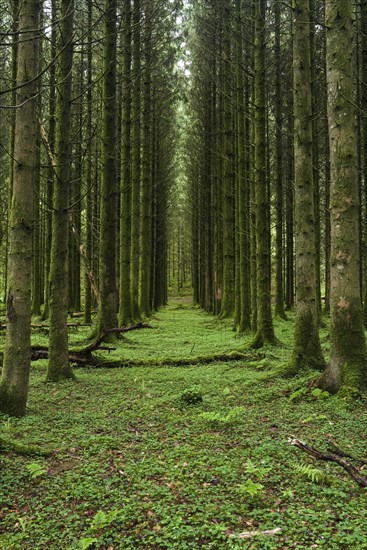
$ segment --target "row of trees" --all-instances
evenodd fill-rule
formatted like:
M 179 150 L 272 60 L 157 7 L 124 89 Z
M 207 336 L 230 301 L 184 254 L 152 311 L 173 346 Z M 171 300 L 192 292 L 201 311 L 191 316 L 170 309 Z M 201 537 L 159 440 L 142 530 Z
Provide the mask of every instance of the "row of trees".
M 8 255 L 6 286 L 7 330 L 0 390 L 0 410 L 13 415 L 24 415 L 27 397 L 31 346 L 30 339 L 31 315 L 42 315 L 49 323 L 49 355 L 47 379 L 53 381 L 74 376 L 69 364 L 67 312 L 84 310 L 85 323 L 90 323 L 93 308 L 97 309 L 93 332 L 98 335 L 111 328 L 136 322 L 167 301 L 167 210 L 175 173 L 173 158 L 176 138 L 175 111 L 178 78 L 175 74 L 177 32 L 174 28 L 177 7 L 175 3 L 156 0 L 107 0 L 102 4 L 81 0 L 20 0 L 4 1 L 1 15 L 2 82 L 1 93 L 2 196 L 7 197 L 2 207 L 9 216 L 1 234 Z
M 271 282 L 275 281 L 275 314 L 285 319 L 285 310 L 297 303 L 294 348 L 286 373 L 295 373 L 307 367 L 324 369 L 318 331 L 324 297 L 324 308 L 331 313 L 331 360 L 321 380 L 325 388 L 334 391 L 345 385 L 365 389 L 367 376 L 362 310 L 362 289 L 366 288 L 365 267 L 367 166 L 366 132 L 367 126 L 366 79 L 367 7 L 365 0 L 354 5 L 348 0 L 294 0 L 291 7 L 277 1 L 224 0 L 219 2 L 196 2 L 192 17 L 191 47 L 193 51 L 191 112 L 188 163 L 192 204 L 193 282 L 196 303 L 224 318 L 233 316 L 238 332 L 254 331 L 254 347 L 276 343 L 273 325 Z

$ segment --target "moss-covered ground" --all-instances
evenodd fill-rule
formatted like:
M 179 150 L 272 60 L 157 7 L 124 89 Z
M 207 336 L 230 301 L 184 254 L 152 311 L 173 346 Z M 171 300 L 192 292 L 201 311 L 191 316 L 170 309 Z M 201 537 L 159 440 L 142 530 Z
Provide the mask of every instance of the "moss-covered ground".
M 276 369 L 284 365 L 291 354 L 292 321 L 276 321 L 276 334 L 283 345 L 263 350 L 257 359 L 182 367 L 146 366 L 118 369 L 76 369 L 77 381 L 57 384 L 44 384 L 46 363 L 40 362 L 33 364 L 27 417 L 20 419 L 0 418 L 0 436 L 54 450 L 50 457 L 20 455 L 3 447 L 0 451 L 0 549 L 30 549 L 206 549 L 367 548 L 367 491 L 358 487 L 340 467 L 315 461 L 287 443 L 290 437 L 296 436 L 325 450 L 327 434 L 332 434 L 340 446 L 360 457 L 366 455 L 366 405 L 359 400 L 352 403 L 314 391 L 309 384 L 315 374 L 293 379 L 278 378 Z M 220 322 L 183 301 L 175 300 L 151 320 L 154 329 L 129 333 L 110 356 L 146 360 L 148 366 L 152 358 L 177 358 L 225 353 L 241 348 L 251 338 L 236 338 L 229 322 Z M 81 341 L 86 333 L 79 329 L 70 336 L 74 344 Z M 323 349 L 327 353 L 328 341 L 326 331 L 322 335 Z

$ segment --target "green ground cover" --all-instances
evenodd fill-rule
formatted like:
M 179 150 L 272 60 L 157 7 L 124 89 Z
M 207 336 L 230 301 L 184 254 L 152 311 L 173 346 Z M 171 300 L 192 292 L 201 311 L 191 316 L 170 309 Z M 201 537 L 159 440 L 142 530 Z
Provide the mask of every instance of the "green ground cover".
M 367 548 L 367 491 L 358 487 L 337 465 L 319 463 L 288 444 L 288 439 L 294 435 L 325 450 L 325 435 L 332 434 L 341 446 L 361 457 L 365 454 L 367 410 L 362 400 L 351 403 L 334 397 L 320 396 L 311 389 L 302 390 L 315 375 L 289 380 L 276 377 L 275 370 L 289 358 L 292 339 L 292 322 L 278 321 L 275 327 L 282 346 L 266 349 L 256 360 L 181 367 L 138 367 L 118 369 L 77 369 L 77 381 L 54 385 L 44 383 L 45 365 L 41 360 L 33 365 L 27 417 L 20 419 L 0 418 L 0 437 L 32 443 L 55 451 L 50 457 L 19 455 L 3 447 L 0 456 L 0 548 L 5 550 L 20 549 L 181 549 L 210 548 L 214 549 Z M 229 322 L 220 322 L 183 301 L 173 301 L 152 320 L 153 329 L 129 333 L 110 356 L 138 359 L 194 357 L 229 352 L 242 347 L 247 339 L 235 337 Z M 70 335 L 74 344 L 82 339 L 83 331 Z M 329 345 L 325 331 L 322 336 L 325 353 Z M 261 532 L 249 538 L 241 538 L 251 531 Z M 278 529 L 275 534 L 260 533 Z

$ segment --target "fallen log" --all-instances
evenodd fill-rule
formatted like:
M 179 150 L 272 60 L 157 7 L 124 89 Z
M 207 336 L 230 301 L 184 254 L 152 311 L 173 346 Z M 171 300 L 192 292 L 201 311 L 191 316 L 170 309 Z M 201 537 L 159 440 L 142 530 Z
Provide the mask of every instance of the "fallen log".
M 247 361 L 251 361 L 260 360 L 261 357 L 257 354 L 251 353 L 246 354 L 237 352 L 233 352 L 228 354 L 217 354 L 210 356 L 198 356 L 190 358 L 169 358 L 137 360 L 129 359 L 122 359 L 114 361 L 104 361 L 91 365 L 95 368 L 122 368 L 145 367 L 174 367 L 189 366 L 206 365 L 218 362 Z
M 344 455 L 346 454 L 337 447 L 338 451 L 330 452 L 326 453 L 319 450 L 313 447 L 298 439 L 290 439 L 289 444 L 297 447 L 311 456 L 319 460 L 336 463 L 346 470 L 347 472 L 358 485 L 363 488 L 367 487 L 367 478 L 361 474 L 360 470 L 352 464 L 346 460 L 344 456 L 341 456 L 338 452 L 340 451 Z
M 93 356 L 93 352 L 100 351 L 112 351 L 116 349 L 113 347 L 102 346 L 103 341 L 111 334 L 116 334 L 125 333 L 136 330 L 146 328 L 154 328 L 150 325 L 142 323 L 137 323 L 139 324 L 126 327 L 114 328 L 103 331 L 97 339 L 87 346 L 79 350 L 69 350 L 69 359 L 70 363 L 82 366 L 96 366 L 100 364 L 101 360 Z M 36 361 L 42 359 L 48 359 L 48 355 L 49 351 L 47 346 L 32 346 L 31 351 L 31 360 Z
M 90 323 L 67 323 L 67 326 L 71 328 L 88 327 L 92 326 L 91 325 Z M 31 329 L 49 330 L 49 325 L 40 323 L 41 324 L 31 324 Z M 7 326 L 6 324 L 0 324 L 0 330 L 6 330 Z
M 32 455 L 45 456 L 50 456 L 55 453 L 53 450 L 45 448 L 29 443 L 20 442 L 15 440 L 0 436 L 0 451 L 10 451 L 22 455 L 27 455 L 34 456 Z

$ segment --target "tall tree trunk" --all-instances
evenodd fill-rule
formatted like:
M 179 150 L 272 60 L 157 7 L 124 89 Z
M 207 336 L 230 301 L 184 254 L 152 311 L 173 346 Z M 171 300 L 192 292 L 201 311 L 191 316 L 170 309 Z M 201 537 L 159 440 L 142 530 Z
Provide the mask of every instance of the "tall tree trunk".
M 281 32 L 280 9 L 280 4 L 277 0 L 274 5 L 275 15 L 275 48 L 274 52 L 275 58 L 275 86 L 276 90 L 275 101 L 276 150 L 275 154 L 276 158 L 276 285 L 275 308 L 275 314 L 282 319 L 286 318 L 284 307 L 283 276 L 283 127 L 282 104 L 282 63 L 280 43 Z
M 67 265 L 68 241 L 66 237 L 69 233 L 68 214 L 71 165 L 71 103 L 72 81 L 74 4 L 73 0 L 61 0 L 60 7 L 59 40 L 58 48 L 59 56 L 59 65 L 57 77 L 56 120 L 55 177 L 53 195 L 52 237 L 49 298 L 50 306 L 49 359 L 47 374 L 47 381 L 56 381 L 74 376 L 69 364 L 67 316 L 68 296 L 68 280 Z
M 296 238 L 296 317 L 293 353 L 289 370 L 296 372 L 307 367 L 316 368 L 322 368 L 324 364 L 318 333 L 318 321 L 316 265 L 313 170 L 311 84 L 310 26 L 309 0 L 293 0 L 294 25 L 293 34 L 294 113 L 294 143 L 295 165 L 295 202 Z
M 52 210 L 53 194 L 54 172 L 55 168 L 52 163 L 52 159 L 48 157 L 48 164 L 46 188 L 45 242 L 44 259 L 44 307 L 42 317 L 43 321 L 49 317 L 49 279 L 51 255 L 52 231 Z M 56 63 L 52 63 L 49 74 L 49 110 L 48 145 L 52 157 L 54 157 L 55 151 L 55 106 L 56 84 Z M 57 15 L 56 0 L 51 0 L 51 51 L 50 49 L 51 59 L 55 59 L 56 53 L 56 19 Z
M 232 163 L 233 161 L 233 129 L 231 112 L 232 106 L 232 82 L 231 37 L 230 33 L 231 25 L 230 1 L 226 0 L 223 4 L 223 18 L 224 22 L 223 37 L 223 54 L 224 58 L 223 79 L 223 110 L 224 114 L 223 129 L 223 227 L 223 285 L 220 318 L 232 317 L 234 311 L 235 271 L 234 215 L 235 211 L 233 169 Z
M 35 177 L 37 120 L 36 116 L 37 98 L 38 44 L 38 25 L 39 1 L 20 0 L 19 30 L 28 40 L 19 40 L 16 83 L 18 87 L 16 98 L 17 107 L 15 120 L 13 190 L 10 218 L 7 301 L 7 326 L 3 367 L 0 385 L 0 410 L 8 415 L 21 416 L 25 414 L 28 391 L 31 343 L 31 287 L 33 208 L 33 191 Z
M 260 0 L 256 3 L 255 22 L 255 49 L 254 66 L 255 70 L 254 85 L 254 97 L 255 119 L 254 123 L 255 141 L 255 197 L 256 219 L 256 246 L 257 268 L 257 329 L 253 343 L 253 347 L 259 347 L 267 343 L 274 344 L 276 340 L 274 333 L 271 309 L 270 270 L 269 228 L 268 224 L 269 218 L 268 210 L 270 206 L 268 200 L 266 174 L 266 122 L 265 111 L 266 107 L 265 94 L 265 46 L 266 42 L 265 29 L 265 21 L 266 5 L 265 0 Z
M 92 253 L 92 231 L 93 227 L 92 222 L 93 217 L 92 210 L 92 173 L 93 151 L 92 111 L 93 107 L 92 102 L 92 64 L 93 60 L 92 45 L 92 3 L 88 2 L 88 39 L 87 62 L 87 104 L 86 137 L 87 145 L 86 168 L 86 246 L 86 256 L 91 263 Z M 84 319 L 85 323 L 91 323 L 92 317 L 91 313 L 92 303 L 91 285 L 89 275 L 88 277 L 87 267 L 84 276 Z
M 101 200 L 100 207 L 100 246 L 99 283 L 100 295 L 98 317 L 98 333 L 117 326 L 116 281 L 116 251 L 115 247 L 116 219 L 116 152 L 115 148 L 116 138 L 116 36 L 117 0 L 105 0 L 104 39 L 104 48 L 103 52 L 104 66 L 102 119 L 102 162 L 103 166 L 102 183 L 100 191 Z
M 151 53 L 152 47 L 152 11 L 151 0 L 146 0 L 145 5 L 144 56 L 145 57 L 143 85 L 143 125 L 142 148 L 142 167 L 141 198 L 141 225 L 140 248 L 139 277 L 140 281 L 139 308 L 141 314 L 147 317 L 150 315 L 150 281 L 151 259 L 151 244 L 152 240 L 151 229 L 151 211 L 152 189 L 151 156 L 151 126 L 152 116 L 151 75 L 152 57 Z
M 133 85 L 132 108 L 132 205 L 131 232 L 131 255 L 130 274 L 132 313 L 133 321 L 138 321 L 141 317 L 139 309 L 139 267 L 140 245 L 140 225 L 141 219 L 140 212 L 141 198 L 140 194 L 141 190 L 140 177 L 141 179 L 141 28 L 141 0 L 134 0 L 133 17 Z
M 16 105 L 16 90 L 17 68 L 18 46 L 19 35 L 17 31 L 19 26 L 19 0 L 13 0 L 12 5 L 12 34 L 13 32 L 11 48 L 11 84 L 12 88 L 11 97 L 11 105 Z M 7 192 L 8 196 L 7 213 L 6 238 L 6 250 L 8 253 L 9 247 L 9 235 L 10 227 L 11 205 L 13 189 L 14 173 L 14 157 L 15 127 L 16 109 L 12 109 L 11 112 L 10 118 L 9 159 L 9 182 Z M 8 262 L 5 262 L 4 277 L 4 287 L 5 293 L 4 298 L 4 302 L 6 302 L 6 294 L 8 287 L 7 281 L 8 273 Z
M 246 164 L 247 160 L 246 155 L 246 134 L 245 119 L 246 115 L 245 108 L 247 96 L 247 85 L 245 86 L 244 72 L 243 67 L 244 60 L 243 49 L 243 35 L 242 31 L 243 19 L 241 16 L 242 12 L 242 4 L 241 0 L 236 0 L 236 69 L 237 91 L 237 132 L 238 136 L 237 155 L 238 207 L 238 225 L 237 232 L 239 257 L 235 258 L 238 265 L 239 273 L 239 319 L 238 332 L 243 333 L 250 330 L 250 295 L 248 269 L 249 257 L 249 241 L 248 236 L 249 232 L 248 215 L 249 202 L 247 197 L 248 193 L 247 185 L 248 179 L 246 172 Z
M 367 386 L 367 359 L 360 297 L 359 276 L 358 217 L 358 190 L 356 125 L 354 102 L 352 68 L 353 64 L 353 36 L 351 0 L 327 0 L 326 5 L 326 22 L 328 93 L 328 114 L 330 145 L 331 177 L 330 201 L 331 213 L 331 289 L 330 303 L 331 313 L 330 338 L 330 363 L 321 381 L 322 386 L 332 392 L 344 388 L 347 392 L 351 389 L 365 390 Z
M 364 239 L 365 247 L 364 284 L 364 304 L 363 308 L 364 320 L 364 326 L 367 327 L 367 209 L 366 211 L 367 205 L 367 65 L 366 61 L 367 57 L 367 0 L 360 0 L 360 25 L 361 47 L 361 74 L 360 72 L 361 87 L 361 142 L 362 164 L 364 187 L 365 219 L 365 226 Z
M 125 326 L 132 323 L 132 303 L 130 273 L 131 251 L 131 193 L 132 189 L 131 180 L 131 74 L 131 40 L 132 36 L 131 25 L 131 0 L 124 0 L 124 8 L 123 63 L 122 130 L 121 181 L 120 234 L 120 268 L 119 305 L 119 322 L 120 326 Z

